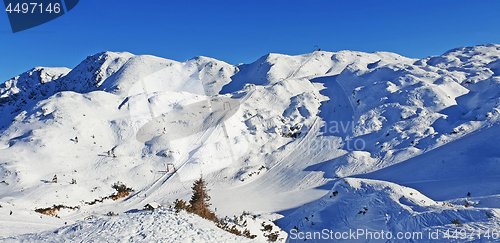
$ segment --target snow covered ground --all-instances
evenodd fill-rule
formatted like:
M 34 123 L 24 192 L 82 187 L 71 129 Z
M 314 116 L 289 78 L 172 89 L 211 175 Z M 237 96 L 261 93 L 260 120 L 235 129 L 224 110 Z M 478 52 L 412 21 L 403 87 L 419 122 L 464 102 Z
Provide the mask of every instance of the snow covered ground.
M 79 222 L 75 224 L 62 227 L 56 230 L 43 232 L 38 234 L 29 234 L 19 238 L 15 237 L 8 239 L 4 239 L 5 242 L 34 242 L 38 241 L 53 242 L 72 242 L 84 240 L 88 242 L 113 242 L 118 241 L 147 242 L 155 242 L 159 241 L 166 242 L 253 242 L 246 238 L 229 233 L 215 226 L 212 222 L 184 212 L 177 216 L 173 211 L 159 210 L 137 213 L 126 213 L 122 215 L 114 216 L 102 216 L 97 218 Z
M 500 105 L 500 45 L 491 44 L 451 50 L 442 55 L 417 60 L 386 52 L 365 53 L 351 51 L 331 52 L 319 51 L 297 56 L 269 54 L 252 63 L 235 66 L 208 57 L 196 57 L 183 63 L 151 56 L 106 52 L 90 56 L 74 69 L 37 67 L 0 85 L 0 217 L 1 237 L 28 241 L 66 239 L 157 241 L 209 241 L 215 237 L 229 241 L 236 239 L 193 215 L 176 215 L 169 211 L 141 212 L 147 203 L 169 205 L 177 199 L 189 199 L 193 181 L 201 175 L 207 180 L 213 209 L 219 218 L 249 212 L 278 223 L 288 234 L 288 241 L 304 241 L 291 232 L 320 232 L 324 229 L 341 232 L 360 229 L 391 232 L 423 232 L 424 237 L 439 229 L 441 238 L 445 229 L 461 229 L 469 233 L 481 230 L 499 231 L 500 190 L 497 164 L 500 159 L 498 148 Z M 105 199 L 116 192 L 112 186 L 120 181 L 134 190 L 127 198 Z M 39 214 L 34 210 L 63 204 L 66 208 L 56 212 L 58 217 Z M 82 221 L 89 215 L 103 215 L 111 211 L 121 215 L 114 217 L 103 216 L 93 221 Z M 482 241 L 485 235 L 472 235 L 456 241 Z M 260 233 L 256 241 L 264 240 L 262 230 L 257 227 L 253 230 Z M 155 221 L 166 222 L 163 226 L 156 225 Z M 418 241 L 433 241 L 425 238 Z

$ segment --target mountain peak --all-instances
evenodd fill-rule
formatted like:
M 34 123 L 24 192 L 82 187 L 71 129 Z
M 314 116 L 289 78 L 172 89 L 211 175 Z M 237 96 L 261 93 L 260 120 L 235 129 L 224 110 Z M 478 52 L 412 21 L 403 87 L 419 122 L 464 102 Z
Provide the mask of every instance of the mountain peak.
M 87 92 L 102 85 L 103 81 L 116 72 L 134 55 L 127 52 L 113 52 L 105 51 L 107 52 L 102 52 L 89 56 L 64 77 L 63 85 L 65 90 L 72 90 L 78 92 Z

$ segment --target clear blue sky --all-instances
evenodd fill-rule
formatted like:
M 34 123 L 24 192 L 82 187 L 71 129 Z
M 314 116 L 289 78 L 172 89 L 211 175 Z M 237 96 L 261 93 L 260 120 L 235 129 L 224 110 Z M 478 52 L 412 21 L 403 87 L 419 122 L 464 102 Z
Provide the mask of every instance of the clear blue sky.
M 346 0 L 304 0 L 200 1 L 196 0 L 182 1 L 150 0 L 144 1 L 118 0 L 82 0 L 73 10 L 57 19 L 29 30 L 12 34 L 5 10 L 0 13 L 0 83 L 35 66 L 63 66 L 72 68 L 88 56 L 103 51 L 126 51 L 136 54 L 149 54 L 179 61 L 183 61 L 199 55 L 212 57 L 232 64 L 249 63 L 270 52 L 295 55 L 312 52 L 315 45 L 326 51 L 353 50 L 368 52 L 388 51 L 415 58 L 437 55 L 456 47 L 493 43 L 500 43 L 500 0 L 475 1 L 449 0 L 418 1 Z

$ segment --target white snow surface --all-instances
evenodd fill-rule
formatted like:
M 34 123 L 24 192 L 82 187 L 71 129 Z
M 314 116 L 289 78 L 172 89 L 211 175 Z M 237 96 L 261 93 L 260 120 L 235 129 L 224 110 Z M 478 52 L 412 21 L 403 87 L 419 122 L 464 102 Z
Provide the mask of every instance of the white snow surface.
M 90 241 L 212 241 L 214 237 L 229 241 L 235 237 L 190 214 L 175 214 L 167 210 L 141 212 L 145 204 L 169 205 L 176 199 L 189 200 L 193 181 L 202 175 L 207 181 L 213 209 L 218 217 L 238 215 L 245 211 L 278 223 L 288 235 L 288 241 L 304 241 L 289 233 L 296 227 L 302 232 L 355 230 L 361 228 L 376 231 L 429 231 L 459 228 L 450 221 L 459 220 L 464 231 L 499 230 L 500 195 L 498 169 L 500 154 L 498 147 L 500 108 L 500 45 L 492 44 L 453 49 L 441 55 L 417 60 L 386 52 L 365 53 L 351 51 L 329 52 L 321 51 L 295 56 L 269 54 L 250 64 L 234 66 L 205 56 L 181 62 L 150 56 L 105 52 L 90 56 L 75 68 L 35 68 L 0 85 L 0 216 L 0 236 L 12 241 L 70 240 L 83 239 Z M 128 197 L 116 200 L 107 199 L 92 205 L 88 203 L 115 193 L 112 185 L 119 181 L 135 190 Z M 62 205 L 77 209 L 57 211 L 58 218 L 37 213 L 34 209 Z M 91 222 L 82 220 L 89 215 L 103 215 L 111 211 L 121 215 L 114 217 L 103 216 Z M 266 232 L 257 226 L 252 231 L 259 235 L 254 241 L 264 241 Z M 150 131 L 146 143 L 137 138 L 137 131 Z M 457 242 L 486 240 L 475 235 L 465 239 L 450 239 Z M 55 174 L 59 180 L 51 182 Z
M 26 235 L 21 238 L 11 238 L 2 240 L 5 242 L 82 242 L 116 242 L 120 241 L 135 242 L 253 242 L 252 240 L 226 232 L 215 226 L 212 222 L 184 212 L 177 214 L 172 211 L 166 210 L 156 210 L 137 213 L 128 213 L 116 216 L 104 216 L 79 222 L 73 225 L 65 226 L 53 231 L 48 231 L 37 234 L 30 234 Z

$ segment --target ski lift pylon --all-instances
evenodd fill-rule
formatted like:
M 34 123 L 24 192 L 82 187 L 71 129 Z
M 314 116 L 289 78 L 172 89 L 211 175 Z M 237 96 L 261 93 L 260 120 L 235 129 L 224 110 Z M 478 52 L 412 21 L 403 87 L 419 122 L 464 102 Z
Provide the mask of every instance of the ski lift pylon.
M 167 166 L 167 173 L 170 172 L 170 168 L 171 166 L 173 170 L 176 174 L 177 172 L 177 171 L 174 164 L 172 163 L 168 163 Z

